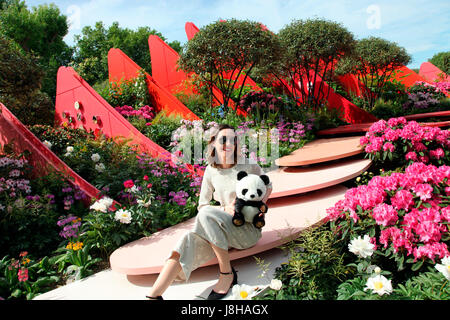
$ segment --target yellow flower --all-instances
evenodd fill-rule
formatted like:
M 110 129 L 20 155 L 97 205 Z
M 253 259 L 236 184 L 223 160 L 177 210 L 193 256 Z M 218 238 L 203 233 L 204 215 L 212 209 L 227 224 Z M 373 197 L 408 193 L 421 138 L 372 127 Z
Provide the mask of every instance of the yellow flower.
M 28 258 L 27 258 L 23 260 L 22 263 L 24 265 L 28 264 L 31 260 Z

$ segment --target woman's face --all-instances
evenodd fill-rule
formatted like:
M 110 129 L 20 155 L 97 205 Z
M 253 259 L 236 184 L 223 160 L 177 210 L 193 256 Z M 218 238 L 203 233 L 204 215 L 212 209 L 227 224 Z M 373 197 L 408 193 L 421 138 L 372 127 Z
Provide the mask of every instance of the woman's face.
M 234 156 L 236 141 L 236 136 L 234 130 L 230 129 L 222 129 L 218 134 L 216 138 L 214 148 L 215 146 L 217 156 L 219 163 L 224 164 L 234 164 Z

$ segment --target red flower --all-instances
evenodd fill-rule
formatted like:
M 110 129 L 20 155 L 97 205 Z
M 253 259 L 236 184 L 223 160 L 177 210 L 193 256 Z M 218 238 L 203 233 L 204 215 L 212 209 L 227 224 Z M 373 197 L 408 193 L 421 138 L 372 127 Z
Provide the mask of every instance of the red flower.
M 128 180 L 123 183 L 125 188 L 132 188 L 134 185 L 133 181 L 131 179 L 129 180 Z
M 144 181 L 148 181 L 149 179 L 149 178 L 146 174 L 143 178 Z
M 148 189 L 149 187 L 149 190 L 152 186 L 152 184 L 150 182 L 147 186 Z
M 24 282 L 28 280 L 28 269 L 19 269 L 18 274 L 18 278 L 20 282 Z

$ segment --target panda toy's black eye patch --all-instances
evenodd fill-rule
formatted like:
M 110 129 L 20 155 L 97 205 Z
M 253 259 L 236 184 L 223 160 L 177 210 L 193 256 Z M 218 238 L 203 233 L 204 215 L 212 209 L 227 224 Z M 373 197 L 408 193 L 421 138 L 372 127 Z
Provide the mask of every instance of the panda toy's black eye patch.
M 242 192 L 243 196 L 244 195 L 248 192 L 248 189 L 243 189 Z
M 258 196 L 261 196 L 263 192 L 259 189 L 257 189 Z

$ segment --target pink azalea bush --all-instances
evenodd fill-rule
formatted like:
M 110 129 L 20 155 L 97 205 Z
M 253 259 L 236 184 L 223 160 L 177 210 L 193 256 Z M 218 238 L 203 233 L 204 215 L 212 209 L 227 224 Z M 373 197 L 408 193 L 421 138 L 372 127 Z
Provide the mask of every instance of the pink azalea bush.
M 360 143 L 370 159 L 376 162 L 380 162 L 389 160 L 397 166 L 405 165 L 417 162 L 429 163 L 439 165 L 446 163 L 450 160 L 450 131 L 441 129 L 436 127 L 422 126 L 415 121 L 407 121 L 402 117 L 385 120 L 380 120 L 372 125 L 366 135 L 360 139 Z
M 395 259 L 400 269 L 404 262 L 416 264 L 412 269 L 418 269 L 426 261 L 435 261 L 449 255 L 450 233 L 450 210 L 449 206 L 450 194 L 450 166 L 444 165 L 438 167 L 433 165 L 416 162 L 407 167 L 404 173 L 395 172 L 388 176 L 374 176 L 367 185 L 362 185 L 348 190 L 344 198 L 336 203 L 334 207 L 327 209 L 327 219 L 331 224 L 332 229 L 346 242 L 357 235 L 369 234 L 372 242 L 382 254 Z

